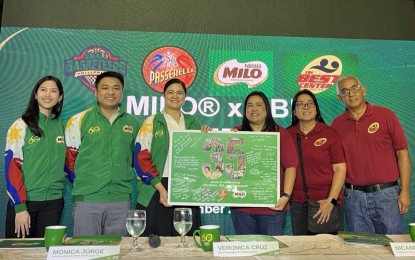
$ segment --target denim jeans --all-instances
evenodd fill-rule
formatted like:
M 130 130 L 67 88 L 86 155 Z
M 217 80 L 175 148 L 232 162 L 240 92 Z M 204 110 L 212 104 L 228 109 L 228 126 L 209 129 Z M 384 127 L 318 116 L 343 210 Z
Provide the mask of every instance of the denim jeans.
M 400 188 L 397 184 L 396 186 L 369 193 L 345 188 L 344 208 L 347 226 L 350 231 L 357 232 L 363 232 L 383 234 L 403 234 L 403 215 L 399 213 L 398 201 L 397 200 L 400 192 Z
M 251 214 L 246 213 L 236 210 L 231 210 L 231 215 L 236 235 L 253 234 L 259 234 L 275 236 L 278 235 L 283 235 L 283 231 L 286 223 L 286 219 L 287 211 L 280 212 L 276 214 L 269 215 Z

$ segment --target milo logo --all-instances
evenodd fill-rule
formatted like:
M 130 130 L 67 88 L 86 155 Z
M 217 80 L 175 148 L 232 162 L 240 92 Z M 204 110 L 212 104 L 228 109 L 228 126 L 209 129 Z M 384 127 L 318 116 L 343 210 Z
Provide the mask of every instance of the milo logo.
M 256 87 L 260 85 L 267 79 L 268 75 L 268 69 L 267 65 L 263 62 L 259 61 L 254 61 L 243 63 L 238 62 L 236 59 L 232 59 L 225 62 L 220 65 L 216 70 L 214 74 L 214 80 L 217 85 L 224 86 L 228 86 L 240 83 L 244 83 L 250 88 Z

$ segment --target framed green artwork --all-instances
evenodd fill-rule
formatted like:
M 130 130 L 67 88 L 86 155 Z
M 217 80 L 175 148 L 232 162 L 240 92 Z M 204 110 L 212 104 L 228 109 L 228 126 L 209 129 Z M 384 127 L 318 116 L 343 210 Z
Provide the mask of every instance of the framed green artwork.
M 189 131 L 172 131 L 169 148 L 169 168 L 170 173 L 169 184 L 169 204 L 174 205 L 204 206 L 211 205 L 257 207 L 273 207 L 279 197 L 280 185 L 280 161 L 279 157 L 280 137 L 279 133 L 252 132 L 214 131 L 207 133 Z

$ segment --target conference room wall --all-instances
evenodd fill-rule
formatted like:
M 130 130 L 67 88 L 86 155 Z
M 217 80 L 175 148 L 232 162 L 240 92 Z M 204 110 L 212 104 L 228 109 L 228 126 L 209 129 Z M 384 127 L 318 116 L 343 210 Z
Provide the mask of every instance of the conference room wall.
M 225 1 L 217 0 L 201 1 L 179 0 L 155 0 L 151 1 L 139 0 L 132 1 L 96 0 L 4 0 L 4 6 L 2 26 L 52 28 L 121 30 L 127 31 L 166 32 L 176 32 L 218 34 L 292 36 L 297 37 L 325 37 L 330 38 L 415 40 L 415 29 L 413 25 L 415 20 L 414 0 L 340 0 L 336 1 L 328 0 L 316 0 L 312 1 L 302 0 L 289 1 L 281 0 L 229 0 Z

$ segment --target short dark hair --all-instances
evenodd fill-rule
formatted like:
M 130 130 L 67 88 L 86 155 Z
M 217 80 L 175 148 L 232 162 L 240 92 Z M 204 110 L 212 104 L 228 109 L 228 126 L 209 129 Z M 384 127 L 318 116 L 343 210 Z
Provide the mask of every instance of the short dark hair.
M 165 83 L 163 90 L 163 94 L 164 94 L 169 86 L 173 84 L 180 84 L 182 87 L 185 94 L 186 96 L 187 92 L 187 89 L 183 81 L 177 78 L 173 78 L 171 79 Z
M 103 78 L 107 77 L 111 77 L 116 78 L 121 82 L 122 86 L 123 89 L 124 85 L 124 78 L 122 74 L 114 71 L 105 71 L 97 76 L 95 82 L 95 88 L 97 89 L 100 82 Z
M 290 127 L 298 124 L 299 121 L 297 117 L 294 113 L 296 106 L 297 100 L 298 102 L 298 97 L 303 94 L 309 95 L 312 99 L 315 105 L 316 111 L 316 115 L 315 120 L 319 122 L 325 123 L 325 122 L 321 114 L 317 100 L 315 94 L 310 91 L 306 89 L 300 90 L 302 91 L 297 92 L 293 98 L 291 111 L 292 117 L 292 122 L 290 126 Z

